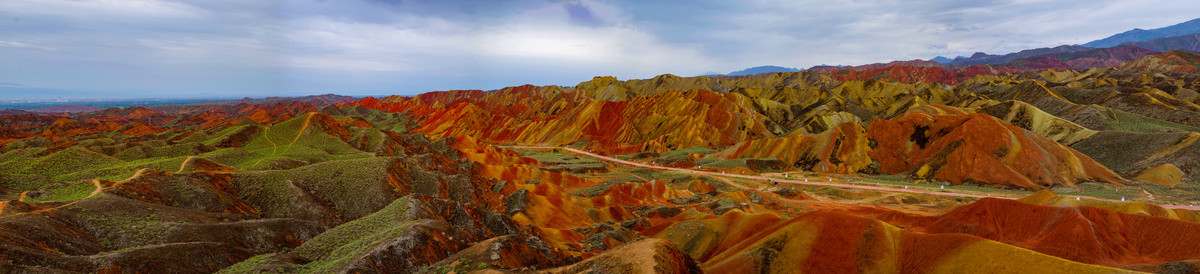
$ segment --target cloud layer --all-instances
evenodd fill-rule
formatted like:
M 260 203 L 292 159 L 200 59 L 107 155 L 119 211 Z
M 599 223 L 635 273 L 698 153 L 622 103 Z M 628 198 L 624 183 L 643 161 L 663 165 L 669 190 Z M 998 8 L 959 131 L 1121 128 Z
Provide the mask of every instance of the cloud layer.
M 491 89 L 528 83 L 571 85 L 598 75 L 612 75 L 621 78 L 646 78 L 665 73 L 689 76 L 713 71 L 726 72 L 759 65 L 806 67 L 821 64 L 859 64 L 893 60 L 965 55 L 975 52 L 1004 53 L 1030 48 L 1082 43 L 1134 28 L 1156 28 L 1192 19 L 1200 6 L 1192 1 L 1159 1 L 1150 6 L 1138 1 L 941 1 L 388 1 L 371 0 L 325 1 L 316 0 L 272 1 L 211 0 L 203 1 L 135 0 L 7 0 L 0 2 L 0 79 L 8 86 L 78 91 L 82 94 L 108 94 L 113 97 L 189 97 L 295 95 L 333 92 L 359 95 L 406 94 L 449 89 Z M 73 96 L 69 94 L 13 94 L 1 97 Z

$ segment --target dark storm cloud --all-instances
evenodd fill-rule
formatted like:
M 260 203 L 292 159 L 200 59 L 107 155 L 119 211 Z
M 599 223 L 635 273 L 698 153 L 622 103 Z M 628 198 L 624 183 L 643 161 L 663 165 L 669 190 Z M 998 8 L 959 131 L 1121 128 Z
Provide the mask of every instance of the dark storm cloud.
M 598 18 L 592 10 L 581 3 L 570 2 L 562 4 L 567 13 L 571 23 L 586 26 L 601 26 L 604 22 Z

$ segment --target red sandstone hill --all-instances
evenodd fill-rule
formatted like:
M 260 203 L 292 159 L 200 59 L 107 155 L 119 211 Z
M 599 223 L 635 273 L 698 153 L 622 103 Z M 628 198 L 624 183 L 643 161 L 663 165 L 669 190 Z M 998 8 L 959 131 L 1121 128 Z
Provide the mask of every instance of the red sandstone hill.
M 995 65 L 999 67 L 1009 67 L 1032 70 L 1054 69 L 1059 70 L 1084 70 L 1092 68 L 1104 68 L 1117 66 L 1123 63 L 1136 60 L 1142 57 L 1157 54 L 1158 52 L 1131 45 L 1116 46 L 1118 47 L 1096 49 L 1084 51 L 1048 54 L 1018 59 Z
M 332 104 L 352 102 L 360 98 L 333 94 L 323 94 L 321 95 L 314 95 L 295 97 L 269 97 L 257 99 L 247 97 L 239 100 L 225 101 L 210 101 L 194 103 L 189 105 L 222 105 L 229 106 L 243 104 L 268 105 L 288 102 L 299 102 L 308 103 L 315 106 L 320 107 Z
M 1200 248 L 1195 247 L 1200 241 L 1200 235 L 1192 231 L 1200 231 L 1200 224 L 1173 219 L 1135 214 L 1127 214 L 1090 206 L 1064 207 L 1034 205 L 1011 200 L 986 198 L 974 203 L 960 207 L 941 215 L 929 217 L 907 217 L 888 221 L 896 224 L 910 226 L 916 231 L 928 233 L 962 233 L 1006 243 L 1082 263 L 1112 265 L 1158 262 L 1192 261 L 1200 260 Z M 1162 235 L 1176 235 L 1170 238 Z
M 1154 70 L 1169 71 L 1189 73 L 1195 73 L 1200 65 L 1200 54 L 1186 51 L 1181 51 L 1177 50 L 1157 55 L 1147 56 L 1118 66 L 1119 69 L 1140 70 Z
M 946 99 L 960 95 L 933 92 L 913 94 L 894 90 L 902 85 L 875 81 L 870 83 L 848 82 L 831 94 L 846 96 L 829 100 L 863 100 L 863 108 L 877 108 L 877 115 L 896 116 L 890 119 L 875 119 L 868 127 L 853 124 L 864 116 L 840 112 L 807 112 L 812 118 L 805 124 L 788 122 L 799 115 L 769 98 L 780 94 L 740 89 L 734 92 L 720 93 L 702 90 L 670 91 L 619 101 L 598 100 L 586 95 L 584 90 L 561 91 L 551 87 L 520 86 L 494 92 L 468 91 L 437 92 L 410 98 L 365 99 L 350 105 L 376 108 L 419 117 L 417 131 L 437 138 L 465 135 L 490 142 L 563 146 L 583 142 L 592 150 L 610 154 L 629 154 L 643 152 L 659 152 L 696 147 L 728 149 L 712 157 L 777 159 L 787 168 L 839 173 L 857 173 L 908 174 L 911 178 L 947 181 L 957 185 L 969 183 L 1030 189 L 1074 185 L 1081 182 L 1102 182 L 1121 185 L 1129 182 L 1085 155 L 1045 137 L 984 114 L 969 114 L 954 107 L 933 105 L 924 100 L 940 100 L 965 106 L 984 104 L 968 96 L 958 99 Z M 778 136 L 769 126 L 799 126 L 823 133 L 802 134 L 793 129 L 788 135 Z M 897 92 L 890 100 L 907 100 L 908 108 L 897 108 L 898 104 L 863 99 L 884 96 L 884 92 Z M 932 112 L 903 113 L 924 108 Z
M 903 83 L 926 83 L 957 84 L 978 75 L 993 75 L 1005 73 L 1010 73 L 1023 70 L 1018 68 L 996 68 L 984 65 L 980 65 L 948 69 L 940 67 L 926 66 L 906 66 L 902 65 L 860 70 L 839 70 L 827 72 L 832 77 L 841 81 L 876 79 L 880 80 L 897 81 Z
M 844 70 L 863 70 L 883 68 L 895 66 L 924 67 L 937 67 L 945 69 L 950 69 L 952 66 L 932 61 L 918 60 L 910 60 L 906 61 L 894 61 L 886 63 L 877 63 L 855 66 L 815 66 L 808 69 L 806 71 L 828 72 Z
M 895 120 L 878 120 L 872 123 L 867 131 L 867 137 L 877 142 L 877 147 L 869 153 L 873 160 L 880 162 L 880 172 L 893 174 L 903 172 L 911 172 L 911 177 L 937 179 L 959 184 L 971 182 L 975 183 L 1038 189 L 1060 185 L 1071 186 L 1081 182 L 1096 181 L 1126 185 L 1127 181 L 1085 155 L 1068 147 L 985 114 L 933 115 L 921 112 L 913 112 Z

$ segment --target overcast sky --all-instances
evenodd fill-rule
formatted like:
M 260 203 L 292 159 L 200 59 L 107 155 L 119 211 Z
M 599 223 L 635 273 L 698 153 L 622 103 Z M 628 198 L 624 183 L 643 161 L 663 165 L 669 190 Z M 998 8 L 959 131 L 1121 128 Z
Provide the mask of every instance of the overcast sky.
M 1006 53 L 1031 48 L 1083 43 L 1135 28 L 1158 28 L 1200 17 L 1200 1 L 1185 0 L 1133 1 L 1061 1 L 1057 0 L 973 1 L 444 1 L 355 0 L 329 1 L 211 0 L 183 1 L 137 0 L 0 0 L 0 98 L 63 97 L 229 97 L 334 93 L 354 95 L 415 94 L 426 91 L 460 89 L 492 89 L 522 84 L 573 85 L 599 75 L 612 75 L 622 79 L 647 78 L 666 73 L 689 76 L 769 65 L 803 68 L 821 64 L 848 65 L 971 54 L 975 52 Z

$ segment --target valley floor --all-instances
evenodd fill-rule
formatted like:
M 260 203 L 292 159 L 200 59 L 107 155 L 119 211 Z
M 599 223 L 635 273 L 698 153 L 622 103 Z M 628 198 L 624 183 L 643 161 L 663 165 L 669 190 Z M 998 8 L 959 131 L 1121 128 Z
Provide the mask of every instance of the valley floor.
M 970 190 L 957 186 L 933 188 L 930 184 L 907 180 L 882 180 L 869 178 L 864 175 L 824 174 L 809 172 L 790 172 L 750 173 L 743 170 L 731 172 L 697 168 L 689 169 L 672 167 L 643 162 L 619 159 L 569 147 L 527 146 L 502 146 L 509 149 L 534 151 L 557 150 L 569 151 L 585 157 L 589 157 L 632 167 L 669 171 L 682 174 L 706 176 L 734 179 L 738 179 L 743 183 L 733 183 L 740 188 L 768 191 L 791 185 L 798 185 L 904 193 L 926 194 L 951 198 L 959 197 L 978 198 L 990 197 L 1004 199 L 1018 199 L 1036 193 L 1029 191 L 999 189 L 991 188 L 977 188 Z M 1154 196 L 1147 192 L 1142 192 L 1146 195 L 1131 196 L 1123 200 L 1118 200 L 1089 196 L 1063 196 L 1080 200 L 1086 199 L 1112 203 L 1137 201 L 1170 209 L 1178 209 L 1200 211 L 1200 205 L 1157 204 L 1152 200 Z

